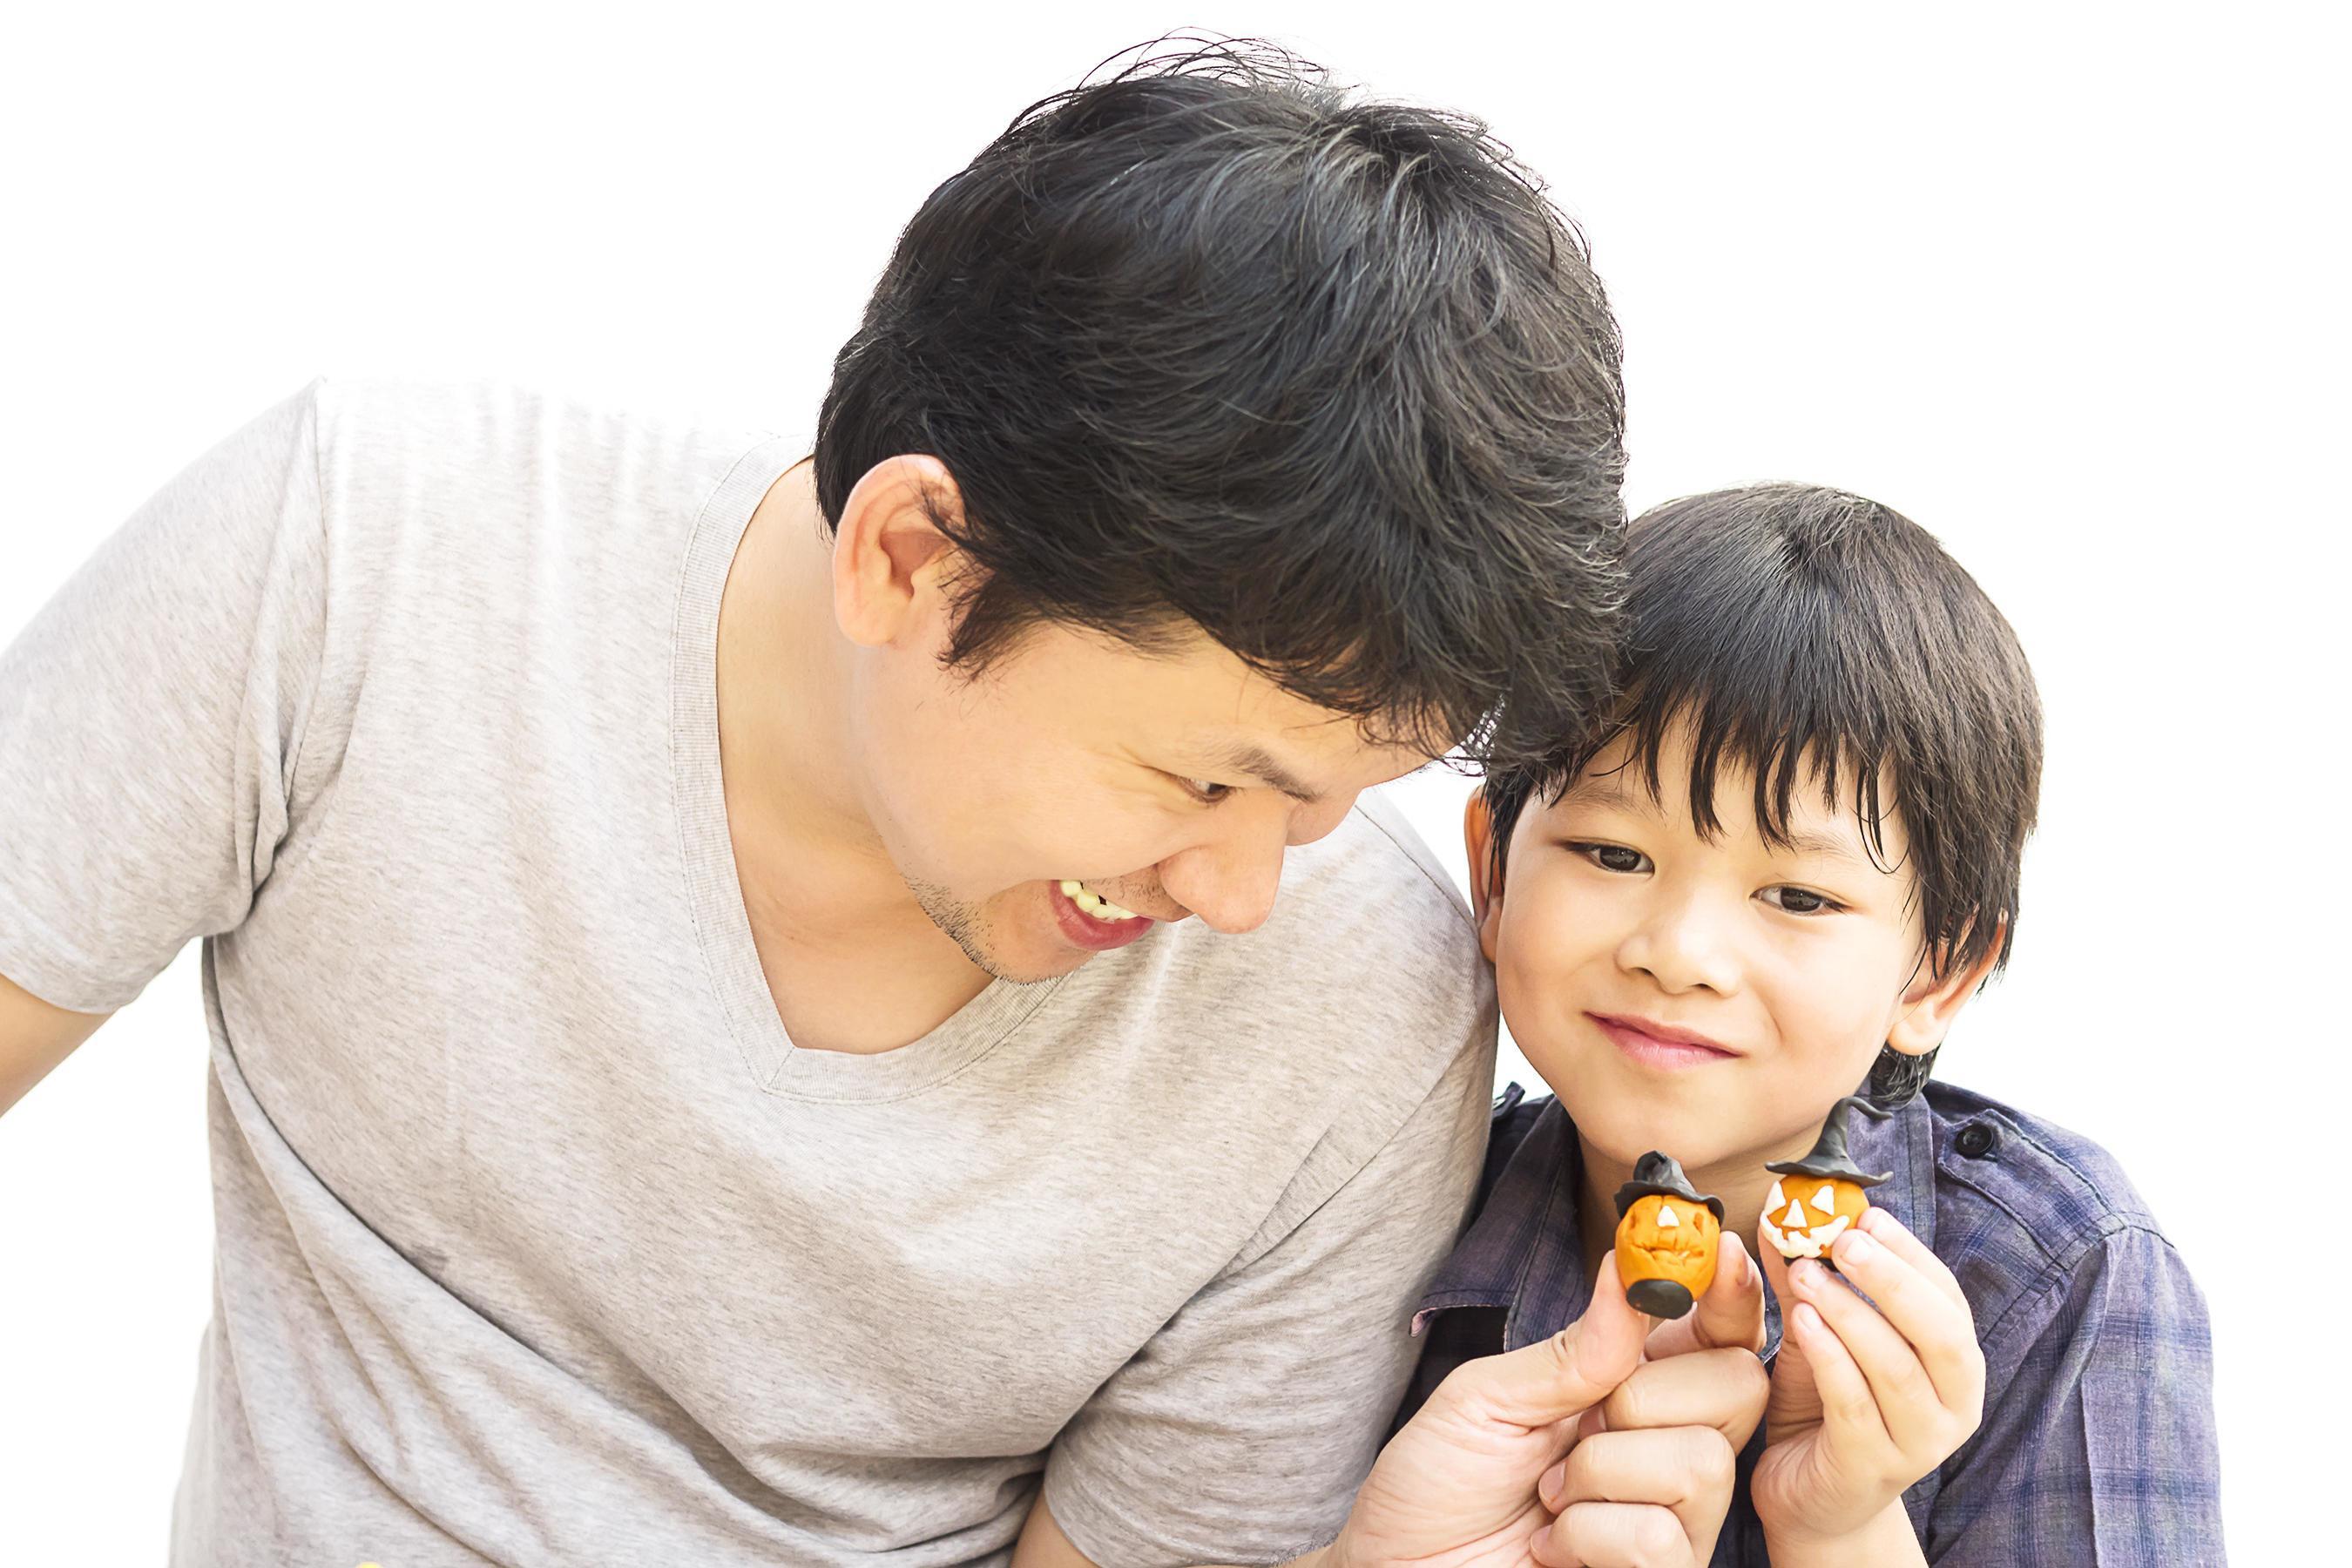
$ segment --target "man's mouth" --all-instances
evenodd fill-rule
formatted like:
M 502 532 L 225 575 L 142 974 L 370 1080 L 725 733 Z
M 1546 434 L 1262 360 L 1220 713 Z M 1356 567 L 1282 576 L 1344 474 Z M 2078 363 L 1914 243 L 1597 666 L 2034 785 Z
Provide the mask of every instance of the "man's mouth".
M 1064 879 L 1059 884 L 1060 891 L 1081 910 L 1097 921 L 1115 922 L 1144 918 L 1114 903 L 1073 879 Z
M 1137 915 L 1073 879 L 1064 879 L 1056 884 L 1052 902 L 1058 925 L 1065 938 L 1075 945 L 1091 951 L 1106 951 L 1129 944 L 1149 931 L 1155 922 L 1150 918 Z

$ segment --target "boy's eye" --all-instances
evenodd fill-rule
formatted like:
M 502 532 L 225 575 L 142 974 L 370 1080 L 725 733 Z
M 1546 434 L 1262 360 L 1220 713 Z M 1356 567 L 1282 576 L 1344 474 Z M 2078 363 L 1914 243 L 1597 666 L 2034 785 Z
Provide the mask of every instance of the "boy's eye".
M 1811 914 L 1838 911 L 1842 907 L 1823 895 L 1803 889 L 1788 885 L 1766 889 L 1761 895 L 1767 901 L 1787 912 L 1798 914 Z
M 1571 843 L 1569 847 L 1601 868 L 1616 873 L 1638 873 L 1650 868 L 1647 856 L 1624 846 L 1591 843 Z

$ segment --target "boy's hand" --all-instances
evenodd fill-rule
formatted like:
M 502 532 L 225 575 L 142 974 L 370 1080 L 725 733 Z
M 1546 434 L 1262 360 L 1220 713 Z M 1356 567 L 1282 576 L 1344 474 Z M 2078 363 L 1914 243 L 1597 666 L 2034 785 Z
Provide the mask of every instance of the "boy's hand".
M 1726 1236 L 1714 1282 L 1692 1311 L 1650 1331 L 1644 1362 L 1599 1405 L 1580 1418 L 1576 1446 L 1539 1482 L 1538 1497 L 1559 1520 L 1533 1546 L 1537 1562 L 1560 1566 L 1622 1562 L 1704 1564 L 1710 1560 L 1734 1491 L 1737 1457 L 1763 1415 L 1769 1385 L 1758 1355 L 1763 1338 L 1763 1279 L 1736 1236 Z M 1646 1540 L 1650 1553 L 1620 1555 L 1617 1549 Z
M 1759 1249 L 1782 1309 L 1784 1333 L 1765 1415 L 1768 1444 L 1751 1479 L 1751 1500 L 1771 1546 L 1828 1543 L 1864 1527 L 1975 1432 L 1981 1416 L 1985 1373 L 1969 1307 L 1955 1277 L 1931 1251 L 1884 1210 L 1874 1208 L 1832 1247 L 1832 1257 L 1852 1289 L 1815 1261 L 1788 1264 L 1769 1246 Z

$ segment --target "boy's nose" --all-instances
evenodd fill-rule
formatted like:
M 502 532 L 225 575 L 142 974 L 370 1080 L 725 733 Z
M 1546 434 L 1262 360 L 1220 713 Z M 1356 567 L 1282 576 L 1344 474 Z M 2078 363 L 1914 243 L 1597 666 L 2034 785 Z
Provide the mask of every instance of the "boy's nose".
M 1728 938 L 1701 900 L 1684 900 L 1657 911 L 1631 933 L 1619 951 L 1619 963 L 1629 972 L 1646 974 L 1663 990 L 1673 994 L 1704 988 L 1727 996 L 1740 989 L 1740 967 Z

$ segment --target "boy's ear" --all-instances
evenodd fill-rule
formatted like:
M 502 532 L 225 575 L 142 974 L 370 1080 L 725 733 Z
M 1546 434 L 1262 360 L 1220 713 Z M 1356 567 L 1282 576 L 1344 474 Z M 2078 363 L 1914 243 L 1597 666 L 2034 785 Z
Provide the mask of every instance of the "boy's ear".
M 1916 1057 L 1941 1047 L 1953 1022 L 1995 967 L 2002 946 L 2002 932 L 1998 931 L 1984 953 L 1962 971 L 1937 973 L 1937 966 L 1927 966 L 1905 992 L 1900 1004 L 1902 1009 L 1889 1033 L 1887 1044 L 1895 1050 Z
M 1483 953 L 1490 963 L 1495 961 L 1502 896 L 1502 879 L 1493 859 L 1493 820 L 1482 788 L 1473 790 L 1465 807 L 1464 831 L 1474 913 Z

